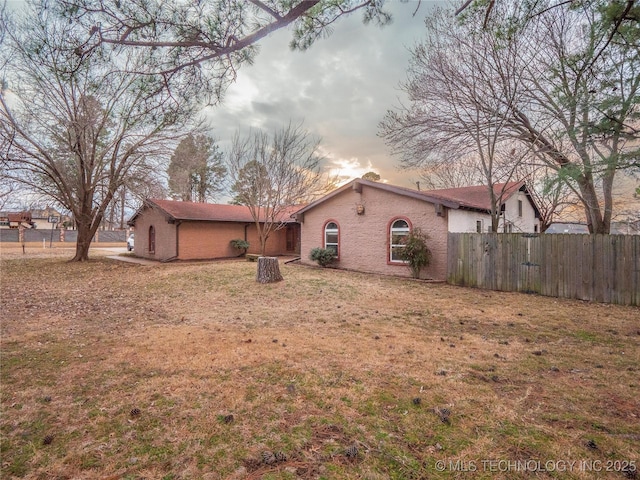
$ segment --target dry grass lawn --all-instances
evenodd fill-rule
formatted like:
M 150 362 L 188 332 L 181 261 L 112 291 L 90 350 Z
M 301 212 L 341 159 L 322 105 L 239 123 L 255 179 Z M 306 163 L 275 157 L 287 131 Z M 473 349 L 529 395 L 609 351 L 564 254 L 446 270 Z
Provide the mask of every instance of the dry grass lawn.
M 640 309 L 452 287 L 409 280 L 281 264 L 285 282 L 261 286 L 254 281 L 256 264 L 238 261 L 142 266 L 96 257 L 88 263 L 72 264 L 59 255 L 26 256 L 2 251 L 1 392 L 1 478 L 56 479 L 229 479 L 638 478 L 638 474 L 621 469 L 640 460 Z

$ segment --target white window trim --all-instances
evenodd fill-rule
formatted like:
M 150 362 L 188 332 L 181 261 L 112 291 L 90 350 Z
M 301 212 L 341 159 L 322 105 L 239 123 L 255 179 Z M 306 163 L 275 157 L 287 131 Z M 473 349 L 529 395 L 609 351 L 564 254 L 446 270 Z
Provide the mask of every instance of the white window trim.
M 337 223 L 333 221 L 329 221 L 325 226 L 324 231 L 324 248 L 326 249 L 331 246 L 331 247 L 335 247 L 335 257 L 339 257 L 339 227 Z M 327 242 L 327 234 L 335 234 L 337 239 L 336 243 L 331 242 Z M 336 226 L 336 228 L 329 228 L 329 225 L 333 225 L 332 224 Z
M 399 218 L 394 220 L 391 224 L 389 231 L 389 262 L 399 264 L 405 264 L 409 263 L 405 260 L 394 259 L 393 256 L 394 247 L 404 247 L 404 244 L 394 244 L 393 241 L 394 233 L 404 233 L 408 236 L 411 231 L 411 228 L 407 219 Z M 394 227 L 395 223 L 401 221 L 407 223 L 407 227 Z

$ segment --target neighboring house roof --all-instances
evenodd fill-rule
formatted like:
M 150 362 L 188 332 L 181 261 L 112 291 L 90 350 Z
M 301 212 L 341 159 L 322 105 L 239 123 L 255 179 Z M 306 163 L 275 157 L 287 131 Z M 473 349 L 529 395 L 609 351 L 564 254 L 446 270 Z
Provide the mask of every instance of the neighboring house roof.
M 221 204 L 213 204 L 193 202 L 189 202 L 155 199 L 148 199 L 145 203 L 132 217 L 128 222 L 129 225 L 133 225 L 135 220 L 146 207 L 156 208 L 160 210 L 173 221 L 210 221 L 250 223 L 254 221 L 248 206 Z M 293 222 L 290 215 L 301 207 L 299 206 L 287 207 L 281 214 L 279 220 L 284 223 Z
M 610 234 L 621 234 L 640 235 L 640 220 L 627 220 L 629 221 L 611 222 Z
M 325 196 L 298 211 L 296 215 L 303 213 L 348 189 L 359 191 L 362 185 L 425 201 L 437 205 L 441 205 L 453 209 L 465 209 L 491 212 L 491 204 L 486 185 L 478 186 L 421 191 L 362 179 L 358 178 L 331 192 Z M 526 185 L 524 181 L 498 184 L 493 185 L 496 196 L 503 203 L 510 197 L 522 189 L 526 190 Z M 539 213 L 535 204 L 529 195 L 528 196 L 537 214 Z
M 587 224 L 568 222 L 552 222 L 549 226 L 544 233 L 551 234 L 565 233 L 584 234 L 588 234 L 589 232 Z
M 589 234 L 588 224 L 573 222 L 552 222 L 544 233 L 557 234 L 567 233 L 574 234 Z M 611 222 L 610 234 L 621 234 L 636 235 L 640 234 L 640 222 L 636 221 L 636 222 Z
M 9 222 L 21 223 L 22 222 L 28 223 L 32 223 L 32 217 L 30 213 L 28 212 L 10 212 L 6 213 L 6 218 L 7 218 Z

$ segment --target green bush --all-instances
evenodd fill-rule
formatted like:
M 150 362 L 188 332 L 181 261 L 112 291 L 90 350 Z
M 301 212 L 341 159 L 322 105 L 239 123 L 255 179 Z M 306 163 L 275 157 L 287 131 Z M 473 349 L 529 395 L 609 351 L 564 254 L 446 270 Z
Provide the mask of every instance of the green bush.
M 318 263 L 320 266 L 325 267 L 331 264 L 336 260 L 335 255 L 335 251 L 331 249 L 327 249 L 316 247 L 311 250 L 310 255 L 310 259 Z
M 427 246 L 428 235 L 424 234 L 419 228 L 414 228 L 406 238 L 406 242 L 401 254 L 403 260 L 407 261 L 410 269 L 414 278 L 419 278 L 421 270 L 430 263 L 432 254 L 431 253 Z
M 249 248 L 250 244 L 245 240 L 239 239 L 235 239 L 230 241 L 231 245 L 236 249 L 241 250 L 246 250 Z

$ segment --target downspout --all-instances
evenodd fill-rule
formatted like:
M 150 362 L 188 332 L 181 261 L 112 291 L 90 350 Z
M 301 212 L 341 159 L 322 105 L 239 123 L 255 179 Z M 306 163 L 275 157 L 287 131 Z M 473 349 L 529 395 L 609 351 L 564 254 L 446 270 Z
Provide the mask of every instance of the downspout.
M 176 220 L 176 251 L 175 258 L 178 258 L 179 256 L 179 226 L 181 225 L 182 221 L 178 220 L 177 222 Z
M 244 241 L 248 243 L 248 227 L 252 224 L 246 223 L 245 222 L 244 229 Z M 244 256 L 247 254 L 248 250 L 248 248 L 244 250 L 244 252 L 237 256 L 240 257 Z

